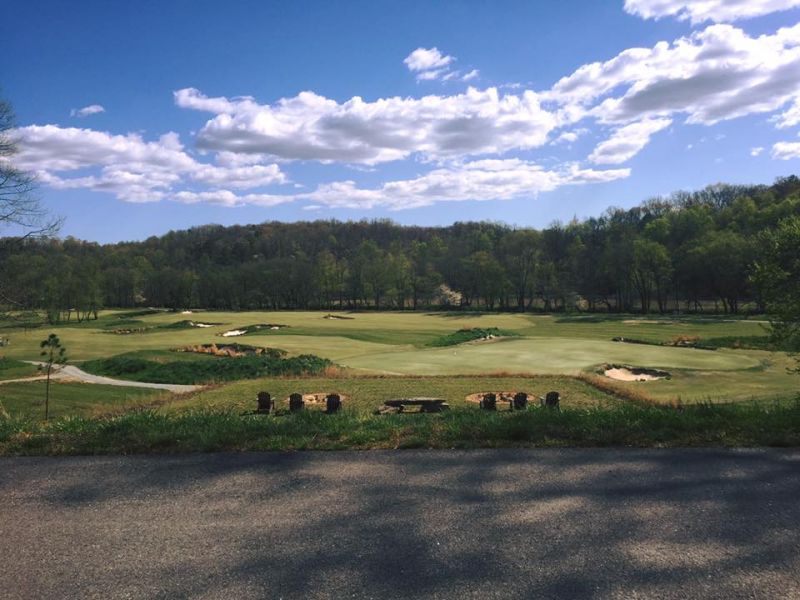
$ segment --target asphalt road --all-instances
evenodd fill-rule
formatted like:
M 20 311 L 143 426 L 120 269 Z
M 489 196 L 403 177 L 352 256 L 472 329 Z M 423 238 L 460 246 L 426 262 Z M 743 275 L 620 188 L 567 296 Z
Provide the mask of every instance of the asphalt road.
M 434 599 L 549 598 L 800 598 L 800 450 L 574 450 L 420 451 L 268 454 L 228 454 L 151 457 L 0 458 L 0 596 L 7 599 L 78 598 L 430 598 Z

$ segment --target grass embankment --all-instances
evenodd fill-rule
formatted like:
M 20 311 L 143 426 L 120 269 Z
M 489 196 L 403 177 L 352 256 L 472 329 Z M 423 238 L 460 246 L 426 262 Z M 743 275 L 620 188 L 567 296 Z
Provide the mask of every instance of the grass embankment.
M 602 406 L 620 402 L 620 398 L 633 399 L 625 389 L 601 390 L 592 383 L 565 376 L 464 376 L 456 377 L 436 376 L 422 377 L 364 376 L 345 372 L 339 373 L 333 373 L 323 377 L 281 378 L 241 381 L 184 396 L 167 406 L 165 410 L 182 410 L 188 408 L 246 411 L 255 409 L 257 392 L 266 391 L 281 403 L 292 393 L 339 393 L 347 396 L 346 408 L 362 414 L 370 414 L 386 400 L 395 398 L 424 397 L 443 398 L 454 408 L 472 406 L 464 400 L 467 395 L 480 392 L 523 391 L 536 398 L 552 390 L 559 391 L 562 396 L 562 406 L 570 408 L 584 408 Z
M 0 380 L 5 380 L 29 377 L 34 376 L 38 374 L 38 370 L 36 366 L 20 361 L 8 358 L 0 357 Z
M 170 398 L 171 394 L 156 390 L 80 383 L 70 383 L 51 381 L 49 410 L 52 417 L 62 417 L 79 415 L 88 416 L 103 414 L 109 411 L 120 411 L 143 405 L 149 405 L 161 399 Z M 45 381 L 38 380 L 29 382 L 17 382 L 0 385 L 0 419 L 4 415 L 24 419 L 40 419 L 44 416 Z
M 428 345 L 435 347 L 444 347 L 457 345 L 473 341 L 482 340 L 489 340 L 497 338 L 512 337 L 519 336 L 516 332 L 504 330 L 494 327 L 486 328 L 465 328 L 449 334 L 441 336 L 431 341 Z
M 110 358 L 87 361 L 80 366 L 89 373 L 133 381 L 157 383 L 192 384 L 241 380 L 273 376 L 316 374 L 333 364 L 329 360 L 312 355 L 303 355 L 286 358 L 284 350 L 266 349 L 263 354 L 237 357 L 220 357 L 191 353 L 180 353 L 184 356 L 164 361 L 141 357 L 135 354 L 114 356 Z
M 336 415 L 326 415 L 319 411 L 263 416 L 244 416 L 234 411 L 193 411 L 181 413 L 132 412 L 106 419 L 71 418 L 39 423 L 16 419 L 0 419 L 0 454 L 11 455 L 37 454 L 82 454 L 265 450 L 313 450 L 358 449 L 595 446 L 800 446 L 800 401 L 788 404 L 697 405 L 682 410 L 621 404 L 613 408 L 567 409 L 560 412 L 537 408 L 522 412 L 487 413 L 476 408 L 463 408 L 436 415 L 364 415 L 348 409 Z

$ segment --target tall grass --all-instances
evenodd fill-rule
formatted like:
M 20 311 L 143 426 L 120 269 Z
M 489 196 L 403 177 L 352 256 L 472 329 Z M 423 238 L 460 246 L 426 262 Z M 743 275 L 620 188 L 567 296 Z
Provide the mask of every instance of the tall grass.
M 311 410 L 296 414 L 244 415 L 231 411 L 199 410 L 168 414 L 145 410 L 108 418 L 62 418 L 45 423 L 22 419 L 0 418 L 0 455 L 60 454 L 157 453 L 261 450 L 325 450 L 426 447 L 443 448 L 562 446 L 800 446 L 800 401 L 781 404 L 696 405 L 679 409 L 625 404 L 610 408 L 573 409 L 560 411 L 536 408 L 521 412 L 488 413 L 477 409 L 457 409 L 442 414 L 372 415 L 345 410 L 334 416 Z

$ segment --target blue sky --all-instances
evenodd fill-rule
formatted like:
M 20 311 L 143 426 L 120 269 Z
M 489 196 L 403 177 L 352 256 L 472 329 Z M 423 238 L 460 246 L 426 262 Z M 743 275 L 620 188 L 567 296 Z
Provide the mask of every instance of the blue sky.
M 599 214 L 610 205 L 628 207 L 652 196 L 719 182 L 766 183 L 800 169 L 800 0 L 630 0 L 521 2 L 203 2 L 6 1 L 5 12 L 14 16 L 0 25 L 6 61 L 0 73 L 1 94 L 13 103 L 18 118 L 19 166 L 38 174 L 40 195 L 49 209 L 67 218 L 61 233 L 101 242 L 136 239 L 204 223 L 232 224 L 279 220 L 390 218 L 401 223 L 430 225 L 485 219 L 536 226 Z

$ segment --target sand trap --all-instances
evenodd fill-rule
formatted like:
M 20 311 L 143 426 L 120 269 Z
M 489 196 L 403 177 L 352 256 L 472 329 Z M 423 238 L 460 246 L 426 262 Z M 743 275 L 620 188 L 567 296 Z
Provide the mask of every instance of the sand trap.
M 244 335 L 248 332 L 245 330 L 232 330 L 224 332 L 220 335 L 223 337 L 232 337 Z
M 192 322 L 189 324 L 193 327 L 202 328 L 210 328 L 214 326 L 213 324 L 196 322 Z
M 338 315 L 328 314 L 323 317 L 324 319 L 333 320 L 351 320 L 354 318 L 352 317 Z
M 181 314 L 192 314 L 192 311 L 190 310 L 184 310 L 186 311 L 182 311 Z
M 609 367 L 602 372 L 605 376 L 615 380 L 630 382 L 641 382 L 652 381 L 671 378 L 670 373 L 654 369 L 650 369 L 631 367 L 618 366 L 614 365 Z

